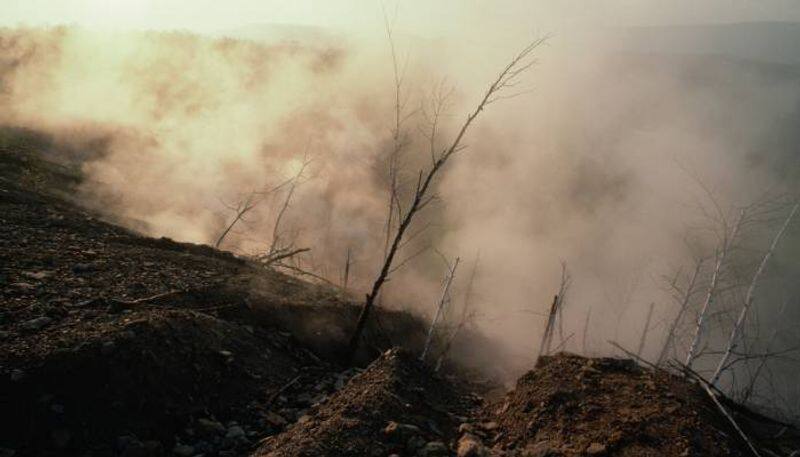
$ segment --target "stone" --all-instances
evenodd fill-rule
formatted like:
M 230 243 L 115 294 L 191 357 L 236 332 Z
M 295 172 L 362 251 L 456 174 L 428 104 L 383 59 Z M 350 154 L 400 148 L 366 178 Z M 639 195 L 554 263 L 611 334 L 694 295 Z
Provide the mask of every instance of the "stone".
M 52 322 L 52 319 L 46 316 L 43 316 L 26 321 L 22 325 L 22 327 L 27 330 L 38 330 L 44 327 Z
M 95 269 L 95 266 L 90 263 L 77 263 L 72 266 L 72 271 L 75 273 L 84 273 L 92 271 Z
M 404 424 L 393 421 L 390 421 L 388 425 L 384 428 L 383 432 L 388 438 L 400 441 L 405 441 L 409 436 L 420 434 L 420 428 L 414 425 L 408 424 Z
M 51 275 L 51 273 L 46 271 L 38 271 L 36 272 L 24 272 L 23 275 L 27 278 L 37 280 L 41 280 Z
M 102 343 L 101 348 L 101 353 L 104 355 L 108 355 L 114 352 L 115 348 L 115 343 L 112 341 L 107 341 Z
M 237 425 L 232 425 L 234 426 L 229 427 L 226 433 L 225 437 L 228 439 L 235 439 L 240 438 L 245 436 L 245 432 L 242 427 Z
M 18 283 L 14 283 L 10 284 L 10 286 L 17 289 L 21 291 L 32 291 L 36 289 L 36 286 L 32 284 L 24 282 L 16 282 Z
M 124 449 L 120 455 L 120 457 L 149 457 L 152 455 L 150 451 L 145 446 L 143 443 L 137 440 L 133 440 Z
M 421 457 L 444 457 L 449 455 L 449 450 L 443 442 L 439 441 L 431 441 L 426 444 L 417 454 Z
M 410 455 L 415 452 L 419 449 L 425 446 L 427 442 L 422 436 L 418 435 L 412 435 L 408 440 L 406 444 L 406 448 Z
M 22 370 L 18 369 L 14 369 L 14 371 L 13 369 L 10 376 L 11 380 L 11 381 L 16 382 L 21 381 L 25 376 L 25 372 Z
M 469 433 L 466 433 L 459 439 L 457 449 L 457 457 L 489 457 L 489 452 L 480 440 L 475 436 Z
M 605 454 L 607 449 L 605 445 L 600 443 L 594 442 L 590 444 L 586 450 L 587 455 L 600 455 Z
M 271 425 L 275 427 L 284 427 L 287 423 L 286 419 L 282 416 L 269 410 L 266 414 L 265 418 L 267 422 Z
M 474 427 L 469 423 L 465 422 L 465 423 L 460 424 L 458 430 L 459 434 L 472 433 L 474 433 Z
M 189 445 L 183 444 L 176 444 L 173 450 L 174 454 L 180 457 L 191 457 L 195 455 L 195 451 L 194 447 Z
M 200 418 L 197 422 L 197 428 L 202 432 L 208 434 L 216 434 L 220 435 L 226 433 L 225 427 L 219 422 L 211 419 L 205 418 Z

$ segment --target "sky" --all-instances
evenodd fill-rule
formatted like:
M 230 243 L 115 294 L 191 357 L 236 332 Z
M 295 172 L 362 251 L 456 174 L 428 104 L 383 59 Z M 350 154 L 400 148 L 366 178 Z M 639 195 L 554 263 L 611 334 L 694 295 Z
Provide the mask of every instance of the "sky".
M 479 33 L 482 28 L 507 29 L 509 33 L 562 29 L 589 23 L 602 26 L 658 25 L 760 21 L 800 21 L 800 0 L 688 0 L 654 1 L 632 0 L 565 0 L 559 1 L 527 0 L 404 0 L 400 2 L 401 16 L 400 26 L 407 32 L 434 38 L 450 35 L 455 31 Z M 186 29 L 202 32 L 218 32 L 261 23 L 295 24 L 367 32 L 382 28 L 382 2 L 374 0 L 168 0 L 0 0 L 0 26 L 74 24 L 115 29 Z

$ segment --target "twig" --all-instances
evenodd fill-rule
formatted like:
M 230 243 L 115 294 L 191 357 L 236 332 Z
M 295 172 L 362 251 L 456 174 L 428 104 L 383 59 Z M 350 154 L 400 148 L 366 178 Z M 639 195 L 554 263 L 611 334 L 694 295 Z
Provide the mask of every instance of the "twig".
M 616 342 L 611 340 L 607 340 L 608 343 L 623 352 L 627 355 L 643 364 L 644 364 L 654 369 L 658 368 L 656 365 L 642 358 L 638 355 L 626 349 Z

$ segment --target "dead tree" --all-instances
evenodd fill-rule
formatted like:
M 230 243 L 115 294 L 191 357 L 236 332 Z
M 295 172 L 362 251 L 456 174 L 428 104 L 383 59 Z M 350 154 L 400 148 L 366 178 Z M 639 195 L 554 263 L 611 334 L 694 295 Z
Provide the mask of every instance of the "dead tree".
M 384 231 L 384 260 L 388 254 L 393 231 L 395 226 L 402 216 L 402 208 L 400 196 L 402 178 L 401 174 L 403 153 L 409 143 L 403 132 L 403 125 L 413 113 L 406 113 L 407 98 L 403 93 L 407 61 L 403 65 L 401 70 L 398 60 L 397 51 L 393 33 L 395 20 L 397 16 L 396 10 L 391 23 L 384 9 L 384 24 L 392 60 L 394 101 L 394 118 L 391 131 L 392 145 L 387 158 L 388 184 L 389 195 L 386 220 Z
M 561 326 L 562 316 L 562 310 L 565 297 L 571 283 L 571 277 L 567 268 L 566 263 L 562 262 L 561 267 L 561 277 L 558 292 L 555 296 L 550 308 L 547 319 L 545 329 L 540 346 L 537 358 L 550 353 L 552 344 L 553 335 L 556 329 L 556 322 L 559 326 L 560 339 L 559 348 L 566 344 L 563 335 L 563 330 Z
M 699 344 L 704 328 L 704 323 L 718 288 L 721 273 L 725 260 L 731 249 L 735 241 L 745 217 L 745 210 L 742 208 L 732 228 L 723 223 L 723 234 L 722 239 L 716 253 L 716 262 L 700 313 L 697 319 L 693 336 L 686 360 L 685 365 L 690 368 L 697 355 Z
M 352 265 L 351 250 L 349 246 L 346 251 L 346 257 L 344 270 L 342 278 L 342 283 L 341 287 L 343 291 L 347 291 L 350 272 L 351 266 Z
M 644 348 L 648 332 L 649 332 L 652 315 L 655 303 L 653 301 L 650 305 L 645 324 L 639 343 L 636 354 L 637 358 L 641 358 L 641 354 Z
M 272 233 L 272 240 L 267 255 L 268 260 L 276 257 L 287 258 L 282 255 L 294 249 L 290 244 L 282 247 L 281 236 L 281 223 L 290 205 L 291 200 L 306 169 L 311 162 L 308 155 L 308 144 L 301 165 L 296 173 L 288 182 L 289 188 L 274 223 Z
M 459 257 L 456 258 L 452 266 L 447 262 L 447 272 L 444 283 L 441 297 L 438 303 L 436 312 L 429 328 L 424 347 L 419 359 L 424 362 L 430 347 L 436 327 L 446 308 L 450 301 L 450 289 L 455 276 L 456 270 L 460 261 Z
M 448 336 L 442 350 L 438 356 L 434 371 L 439 371 L 457 336 L 466 326 L 470 321 L 476 317 L 476 313 L 473 311 L 472 302 L 474 288 L 474 284 L 478 269 L 480 257 L 480 252 L 475 259 L 464 296 L 464 300 L 461 315 L 458 323 L 452 332 Z
M 214 247 L 218 249 L 226 237 L 232 229 L 239 221 L 243 220 L 244 216 L 256 206 L 258 202 L 255 198 L 256 193 L 252 192 L 243 200 L 238 202 L 236 206 L 229 206 L 229 209 L 231 209 L 235 212 L 235 216 L 228 226 L 224 230 L 215 242 Z
M 678 290 L 677 286 L 673 286 L 680 295 L 680 305 L 678 313 L 670 325 L 664 344 L 655 363 L 657 365 L 661 365 L 673 343 L 676 332 L 689 306 L 691 298 L 695 291 L 695 287 L 703 265 L 703 259 L 698 259 L 695 263 L 695 269 L 686 287 L 682 292 Z
M 727 364 L 735 347 L 744 322 L 753 303 L 755 289 L 767 263 L 773 254 L 783 235 L 790 224 L 800 204 L 796 203 L 792 208 L 788 216 L 779 230 L 773 239 L 769 248 L 762 258 L 756 270 L 748 288 L 746 296 L 737 319 L 732 329 L 723 355 L 713 375 L 709 381 L 711 385 L 716 385 L 722 372 L 727 368 Z
M 548 314 L 548 317 L 541 343 L 539 349 L 537 359 L 542 357 L 541 356 L 549 353 L 550 343 L 552 339 L 552 334 L 558 310 L 559 296 L 555 295 Z
M 587 348 L 587 339 L 589 326 L 591 315 L 591 307 L 587 312 L 584 323 L 582 338 L 582 352 L 584 356 L 588 355 Z
M 558 295 L 557 317 L 559 338 L 559 346 L 562 346 L 566 343 L 563 335 L 563 307 L 568 289 L 571 284 L 571 278 L 565 262 L 562 262 L 561 267 L 561 277 Z M 548 353 L 550 349 L 548 344 Z
M 412 199 L 407 209 L 403 212 L 383 264 L 369 292 L 368 292 L 349 342 L 347 355 L 350 359 L 355 353 L 376 298 L 387 280 L 397 254 L 406 233 L 417 214 L 429 204 L 433 198 L 429 193 L 433 182 L 452 156 L 463 149 L 462 140 L 474 121 L 485 108 L 493 102 L 516 94 L 503 95 L 506 91 L 517 84 L 521 75 L 532 67 L 535 63 L 531 56 L 535 49 L 545 42 L 545 37 L 529 43 L 506 65 L 489 87 L 473 111 L 469 114 L 451 143 L 437 155 L 432 156 L 432 163 L 428 171 L 420 170 Z

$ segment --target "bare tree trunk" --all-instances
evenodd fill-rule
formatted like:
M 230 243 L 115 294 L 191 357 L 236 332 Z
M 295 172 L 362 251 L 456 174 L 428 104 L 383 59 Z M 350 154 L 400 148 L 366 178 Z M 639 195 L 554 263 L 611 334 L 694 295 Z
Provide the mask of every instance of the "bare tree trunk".
M 687 354 L 685 365 L 690 368 L 695 357 L 703 330 L 705 318 L 711 305 L 716 292 L 722 266 L 727 255 L 738 233 L 744 217 L 744 209 L 739 214 L 730 236 L 727 232 L 727 227 L 723 228 L 726 232 L 723 241 L 721 249 L 717 252 L 715 267 L 712 276 L 701 311 L 697 321 L 694 334 L 690 348 Z
M 584 324 L 582 340 L 582 352 L 584 356 L 588 355 L 587 348 L 587 340 L 589 324 L 591 316 L 591 307 L 587 312 Z
M 503 98 L 500 94 L 504 90 L 514 86 L 518 77 L 532 66 L 536 61 L 526 61 L 532 52 L 546 40 L 540 39 L 529 44 L 511 60 L 489 87 L 475 109 L 467 118 L 451 144 L 436 158 L 427 173 L 420 171 L 413 199 L 401 220 L 380 271 L 370 291 L 367 295 L 348 345 L 347 357 L 352 358 L 357 348 L 375 299 L 389 276 L 390 271 L 405 234 L 417 213 L 426 206 L 433 199 L 428 194 L 431 184 L 452 155 L 463 149 L 461 143 L 465 134 L 479 114 L 490 104 Z
M 480 251 L 475 259 L 465 293 L 464 298 L 464 302 L 460 320 L 457 326 L 449 336 L 442 350 L 437 359 L 434 371 L 439 371 L 457 336 L 463 329 L 474 315 L 471 308 L 474 284 L 478 269 L 480 257 Z
M 545 329 L 540 346 L 537 359 L 549 353 L 550 341 L 552 339 L 552 335 L 554 323 L 557 313 L 557 308 L 559 303 L 559 299 L 558 295 L 555 295 L 548 314 L 548 317 Z
M 555 307 L 555 313 L 552 317 L 553 321 L 551 324 L 550 332 L 546 342 L 545 350 L 548 355 L 551 351 L 552 341 L 553 334 L 555 330 L 555 324 L 558 323 L 559 343 L 559 347 L 563 346 L 565 342 L 563 335 L 563 324 L 562 311 L 567 292 L 571 283 L 571 278 L 565 262 L 562 262 L 561 267 L 561 276 Z
M 424 347 L 419 359 L 424 362 L 430 347 L 437 324 L 443 313 L 446 306 L 449 301 L 449 293 L 460 258 L 457 257 L 452 267 L 448 266 L 448 270 L 443 288 L 442 294 L 437 307 L 437 310 L 429 328 Z
M 775 236 L 768 250 L 763 257 L 754 275 L 747 292 L 745 300 L 735 324 L 731 332 L 726 348 L 725 352 L 709 382 L 715 386 L 721 374 L 724 370 L 734 348 L 738 337 L 747 315 L 753 303 L 755 289 L 767 263 L 773 254 L 785 231 L 790 224 L 800 204 L 796 203 L 792 208 L 784 223 Z
M 654 302 L 650 305 L 644 328 L 640 339 L 636 354 L 637 358 L 641 359 L 641 354 L 643 350 L 646 341 L 646 337 L 649 331 L 652 315 L 655 303 Z
M 666 356 L 672 344 L 677 328 L 681 321 L 687 309 L 692 295 L 694 291 L 695 285 L 702 267 L 703 261 L 702 259 L 698 259 L 695 266 L 695 269 L 684 293 L 681 303 L 679 311 L 677 315 L 670 326 L 666 339 L 657 359 L 655 364 L 660 365 Z
M 349 246 L 346 251 L 346 259 L 344 272 L 342 282 L 342 288 L 345 292 L 348 287 L 349 276 L 351 264 L 351 250 Z

